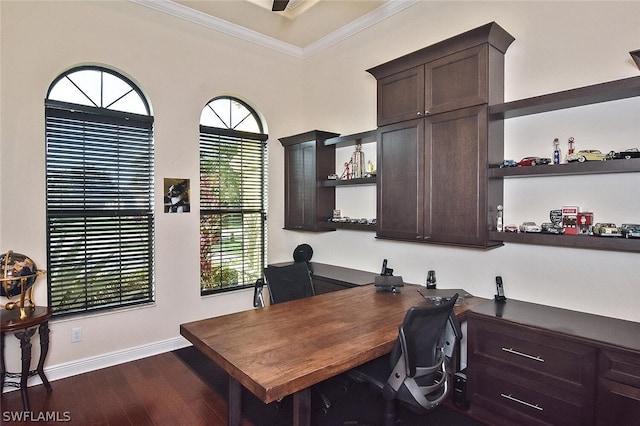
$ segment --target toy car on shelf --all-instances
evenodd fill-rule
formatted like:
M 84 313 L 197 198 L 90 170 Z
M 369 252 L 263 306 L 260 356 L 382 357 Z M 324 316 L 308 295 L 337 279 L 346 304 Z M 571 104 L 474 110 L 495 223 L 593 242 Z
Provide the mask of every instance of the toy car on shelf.
M 559 235 L 564 234 L 564 229 L 562 226 L 556 225 L 550 222 L 545 222 L 540 225 L 541 231 L 542 233 Z
M 517 166 L 517 162 L 514 160 L 507 159 L 502 162 L 500 166 L 502 168 L 509 167 L 513 167 Z
M 521 160 L 522 161 L 516 162 L 517 166 L 527 166 L 544 165 L 552 163 L 550 158 L 534 157 L 526 157 Z
M 609 157 L 613 159 L 623 159 L 640 158 L 640 150 L 637 148 L 631 148 L 624 151 L 618 152 L 612 151 L 609 153 Z
M 567 162 L 571 162 L 600 161 L 604 161 L 611 158 L 608 154 L 604 154 L 598 150 L 582 150 L 575 153 L 569 154 L 565 157 Z
M 504 228 L 504 232 L 509 232 L 516 233 L 518 232 L 518 228 L 516 225 L 510 224 L 511 225 L 506 225 Z
M 620 227 L 620 231 L 622 236 L 626 238 L 640 238 L 640 224 L 622 224 Z
M 593 228 L 593 235 L 605 236 L 618 237 L 622 235 L 620 230 L 615 224 L 611 223 L 596 223 Z
M 527 233 L 539 233 L 541 232 L 541 228 L 534 222 L 523 222 L 520 226 L 519 228 L 520 232 Z

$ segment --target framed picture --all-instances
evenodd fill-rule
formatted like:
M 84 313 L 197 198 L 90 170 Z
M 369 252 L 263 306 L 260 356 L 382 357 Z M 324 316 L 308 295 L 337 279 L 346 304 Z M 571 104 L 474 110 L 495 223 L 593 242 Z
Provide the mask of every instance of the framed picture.
M 188 213 L 190 210 L 190 179 L 174 178 L 164 178 L 164 213 Z

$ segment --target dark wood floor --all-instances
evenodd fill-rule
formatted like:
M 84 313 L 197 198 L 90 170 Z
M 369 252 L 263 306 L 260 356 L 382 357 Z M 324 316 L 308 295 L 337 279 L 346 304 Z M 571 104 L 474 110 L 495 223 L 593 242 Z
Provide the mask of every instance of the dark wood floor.
M 88 425 L 136 425 L 222 425 L 226 423 L 227 409 L 227 402 L 203 381 L 184 363 L 172 352 L 51 382 L 54 391 L 48 395 L 43 385 L 30 387 L 29 392 L 32 411 L 35 417 L 40 413 L 58 412 L 61 418 L 66 412 L 72 420 L 67 424 Z M 3 424 L 6 420 L 7 412 L 22 412 L 22 404 L 20 392 L 13 391 L 2 395 Z
M 192 347 L 179 350 L 51 382 L 54 391 L 48 395 L 43 385 L 30 387 L 31 415 L 38 419 L 49 418 L 68 419 L 67 424 L 88 426 L 93 425 L 136 426 L 153 425 L 225 425 L 227 417 L 226 384 L 226 374 Z M 369 418 L 358 424 L 375 425 L 382 414 L 379 394 L 374 394 L 365 389 L 354 388 L 352 393 L 344 397 L 332 407 L 329 415 L 314 415 L 314 426 L 336 426 L 345 424 L 355 424 L 354 419 Z M 291 408 L 286 401 L 265 405 L 247 391 L 243 396 L 243 426 L 280 426 L 290 424 Z M 412 413 L 407 413 L 402 424 L 408 426 L 431 424 L 444 425 L 475 426 L 479 424 L 454 411 L 441 407 L 429 418 L 412 418 Z M 34 424 L 53 424 L 45 421 L 29 422 L 12 421 L 10 416 L 20 415 L 23 411 L 20 391 L 12 391 L 1 395 L 2 416 L 0 423 L 9 425 Z

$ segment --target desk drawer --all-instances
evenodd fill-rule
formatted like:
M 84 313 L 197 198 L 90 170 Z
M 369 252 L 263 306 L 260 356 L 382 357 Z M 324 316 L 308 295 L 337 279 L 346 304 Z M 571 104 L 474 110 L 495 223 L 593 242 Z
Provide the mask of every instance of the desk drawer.
M 517 375 L 522 375 L 551 386 L 559 386 L 569 391 L 592 395 L 595 384 L 596 362 L 596 349 L 591 347 L 524 327 L 504 322 L 485 321 L 474 316 L 469 318 L 468 327 L 470 363 L 478 361 Z
M 489 366 L 474 364 L 474 368 L 469 380 L 472 385 L 472 398 L 473 404 L 478 404 L 519 425 L 587 425 L 593 423 L 593 411 L 591 397 L 583 396 L 558 389 L 505 373 L 499 369 Z

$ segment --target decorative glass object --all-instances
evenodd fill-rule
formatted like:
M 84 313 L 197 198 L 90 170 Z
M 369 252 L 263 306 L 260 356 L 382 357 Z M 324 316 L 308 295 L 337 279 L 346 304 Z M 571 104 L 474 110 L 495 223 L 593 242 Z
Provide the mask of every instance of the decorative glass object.
M 29 315 L 25 307 L 25 301 L 28 301 L 28 307 L 32 309 L 36 307 L 32 297 L 33 287 L 38 277 L 44 274 L 45 270 L 39 270 L 33 260 L 24 254 L 16 253 L 10 250 L 0 256 L 0 278 L 1 282 L 0 291 L 0 296 L 10 299 L 19 295 L 21 299 L 17 302 L 8 302 L 5 306 L 6 310 L 20 309 L 20 318 L 25 320 Z

